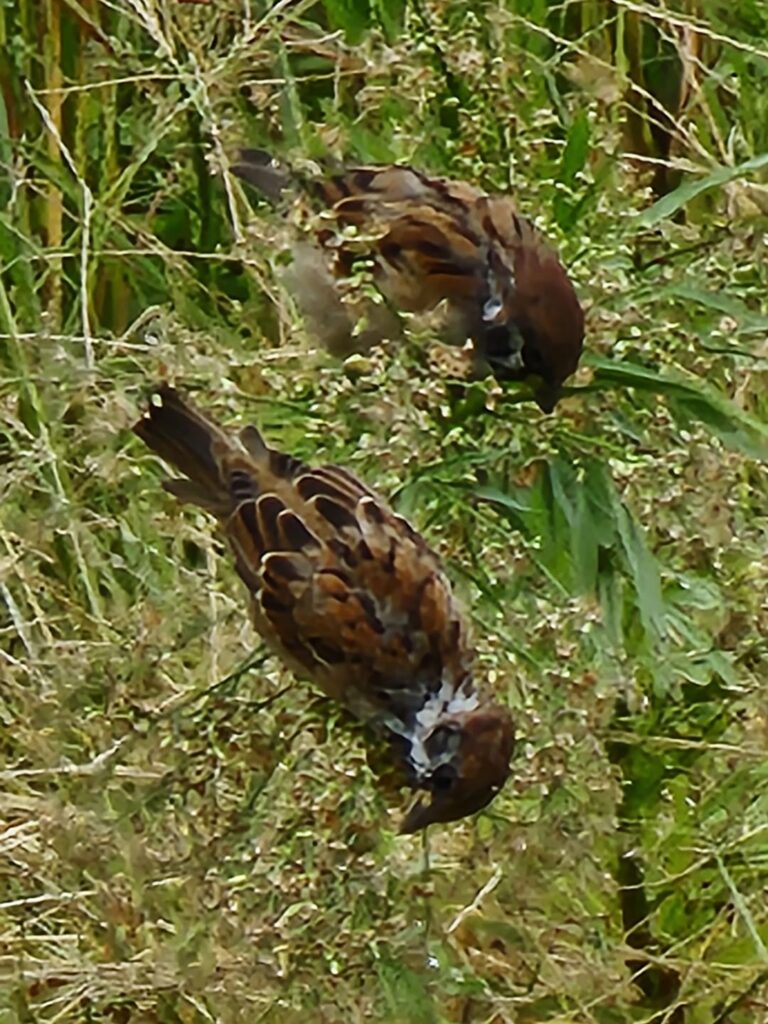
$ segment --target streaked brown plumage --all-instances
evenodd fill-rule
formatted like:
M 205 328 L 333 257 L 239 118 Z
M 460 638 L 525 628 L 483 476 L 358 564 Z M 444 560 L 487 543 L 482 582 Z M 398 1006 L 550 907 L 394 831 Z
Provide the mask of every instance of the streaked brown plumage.
M 399 327 L 393 308 L 411 312 L 429 311 L 445 299 L 449 312 L 445 335 L 455 341 L 472 340 L 478 362 L 487 364 L 499 379 L 539 378 L 534 387 L 535 398 L 544 412 L 554 409 L 564 380 L 576 370 L 583 345 L 584 315 L 572 284 L 558 258 L 528 219 L 518 215 L 508 195 L 489 195 L 466 183 L 428 176 L 406 166 L 357 167 L 304 181 L 275 164 L 264 150 L 244 150 L 232 171 L 275 201 L 296 186 L 324 213 L 313 241 L 305 237 L 294 246 L 294 264 L 286 279 L 310 325 L 331 351 L 344 354 L 398 333 Z M 338 283 L 348 278 L 360 261 L 372 262 L 374 280 L 386 304 L 343 301 Z M 367 325 L 355 334 L 358 321 L 364 317 Z
M 169 385 L 160 385 L 133 431 L 157 454 L 183 475 L 163 484 L 177 498 L 208 510 L 219 519 L 234 555 L 236 568 L 250 593 L 253 621 L 259 632 L 292 671 L 315 684 L 389 739 L 401 758 L 409 786 L 432 795 L 430 803 L 419 799 L 405 818 L 401 831 L 414 832 L 432 823 L 455 820 L 487 806 L 507 778 L 513 743 L 512 721 L 507 709 L 479 697 L 473 676 L 473 654 L 463 620 L 438 559 L 421 536 L 380 497 L 341 466 L 311 467 L 268 447 L 255 427 L 247 427 L 230 437 Z

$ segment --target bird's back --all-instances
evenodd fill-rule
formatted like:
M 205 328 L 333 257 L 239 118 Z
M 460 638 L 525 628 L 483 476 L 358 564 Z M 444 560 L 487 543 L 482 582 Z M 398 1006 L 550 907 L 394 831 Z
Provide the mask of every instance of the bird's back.
M 171 388 L 164 386 L 134 430 L 153 450 L 185 475 L 163 485 L 180 500 L 200 505 L 219 517 L 235 556 L 236 568 L 252 595 L 254 624 L 291 667 L 314 680 L 332 697 L 342 701 L 362 719 L 380 718 L 393 731 L 407 730 L 415 710 L 422 707 L 428 694 L 446 685 L 451 692 L 469 681 L 471 658 L 463 622 L 438 559 L 420 535 L 379 496 L 341 466 L 311 467 L 266 445 L 256 428 L 246 427 L 237 437 L 229 436 Z

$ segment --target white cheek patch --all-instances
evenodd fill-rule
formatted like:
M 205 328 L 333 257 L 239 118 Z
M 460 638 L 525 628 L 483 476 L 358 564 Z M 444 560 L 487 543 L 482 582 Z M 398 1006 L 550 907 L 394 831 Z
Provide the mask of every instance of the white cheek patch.
M 475 710 L 479 705 L 479 698 L 476 692 L 466 692 L 460 688 L 456 691 L 450 682 L 444 679 L 438 692 L 430 695 L 423 707 L 416 715 L 414 732 L 408 737 L 411 743 L 410 759 L 418 778 L 424 778 L 430 774 L 437 765 L 431 761 L 425 745 L 428 738 L 433 731 L 440 726 L 442 720 L 458 713 Z
M 503 309 L 503 304 L 500 299 L 496 297 L 492 297 L 486 301 L 483 307 L 483 321 L 487 323 L 492 322 L 497 319 L 497 318 Z
M 429 758 L 421 735 L 415 734 L 410 737 L 411 743 L 411 749 L 409 754 L 409 758 L 418 779 L 421 780 L 427 775 L 429 768 Z

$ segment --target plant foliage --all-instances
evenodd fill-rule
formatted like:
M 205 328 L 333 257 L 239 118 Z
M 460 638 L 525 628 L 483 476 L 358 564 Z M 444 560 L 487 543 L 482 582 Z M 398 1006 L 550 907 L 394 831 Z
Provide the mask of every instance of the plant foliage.
M 0 710 L 2 722 L 2 1020 L 436 1022 L 665 1022 L 747 1024 L 768 1013 L 767 802 L 765 681 L 768 677 L 767 396 L 768 10 L 757 0 L 639 4 L 600 0 L 320 0 L 219 2 L 8 0 L 0 10 Z M 160 491 L 161 471 L 128 431 L 151 380 L 170 375 L 232 422 L 255 419 L 272 439 L 308 459 L 343 462 L 388 494 L 440 551 L 472 614 L 483 668 L 518 720 L 514 780 L 486 814 L 421 840 L 395 837 L 396 811 L 377 790 L 358 731 L 254 644 L 240 587 L 205 516 L 179 511 Z M 515 387 L 450 379 L 433 337 L 341 365 L 315 348 L 276 279 L 287 235 L 273 208 L 246 198 L 229 170 L 239 145 L 263 146 L 290 160 L 401 161 L 512 193 L 558 245 L 588 310 L 588 357 L 555 416 L 543 418 Z

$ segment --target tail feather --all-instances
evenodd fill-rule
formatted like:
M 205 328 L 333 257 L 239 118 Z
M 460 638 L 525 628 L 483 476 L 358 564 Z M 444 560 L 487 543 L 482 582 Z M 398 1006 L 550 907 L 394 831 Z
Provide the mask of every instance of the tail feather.
M 232 167 L 233 174 L 253 186 L 274 202 L 279 202 L 283 192 L 290 184 L 290 175 L 284 170 L 275 165 L 272 157 L 267 151 L 259 149 L 244 149 L 239 152 L 239 160 Z
M 198 504 L 219 515 L 226 515 L 232 509 L 232 498 L 222 468 L 221 453 L 232 449 L 232 444 L 220 428 L 196 410 L 171 386 L 163 384 L 154 392 L 146 413 L 134 426 L 133 430 L 157 455 L 184 475 L 185 479 L 167 481 L 164 486 L 181 500 Z
M 133 427 L 133 431 L 153 451 L 183 476 L 163 482 L 164 489 L 183 502 L 197 505 L 225 520 L 243 503 L 252 502 L 265 493 L 273 492 L 291 498 L 295 480 L 310 471 L 304 463 L 288 454 L 269 447 L 255 427 L 246 426 L 238 433 L 229 435 L 170 385 L 161 384 L 154 391 L 145 414 Z

